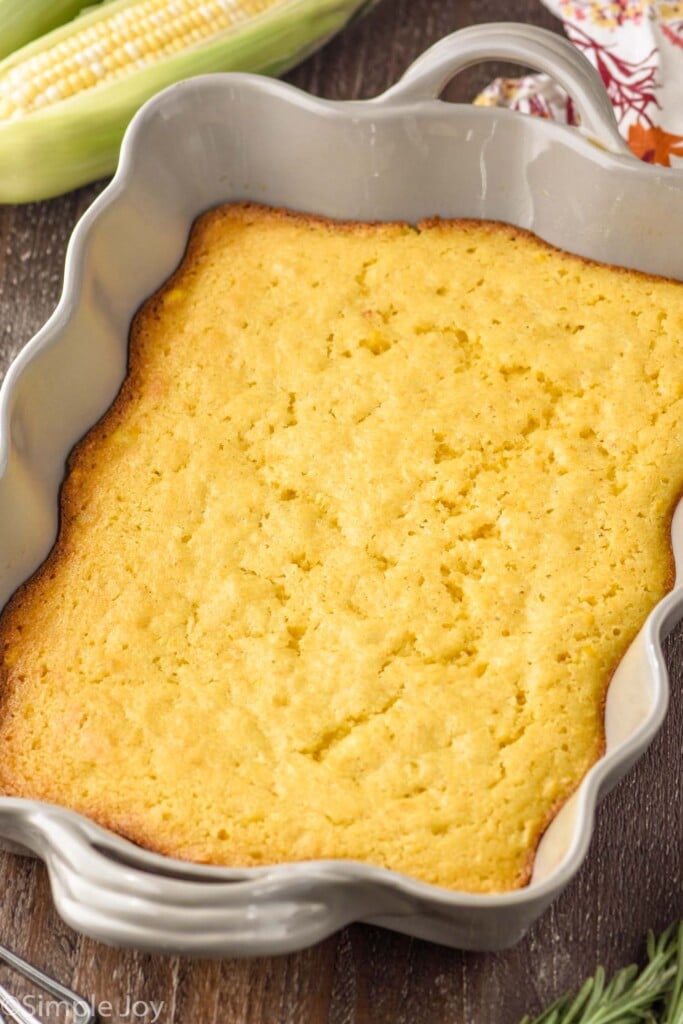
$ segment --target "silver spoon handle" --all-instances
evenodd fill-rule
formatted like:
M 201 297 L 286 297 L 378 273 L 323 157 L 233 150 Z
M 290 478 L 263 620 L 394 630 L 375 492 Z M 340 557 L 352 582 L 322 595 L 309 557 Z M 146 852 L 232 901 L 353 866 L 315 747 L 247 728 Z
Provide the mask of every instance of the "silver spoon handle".
M 34 983 L 36 987 L 63 1002 L 72 1009 L 72 1024 L 94 1024 L 96 1017 L 94 1010 L 84 998 L 38 969 L 5 947 L 0 946 L 0 964 L 4 964 L 16 973 Z M 4 986 L 0 985 L 0 1024 L 41 1024 L 40 1020 L 25 1008 L 17 998 L 8 991 Z

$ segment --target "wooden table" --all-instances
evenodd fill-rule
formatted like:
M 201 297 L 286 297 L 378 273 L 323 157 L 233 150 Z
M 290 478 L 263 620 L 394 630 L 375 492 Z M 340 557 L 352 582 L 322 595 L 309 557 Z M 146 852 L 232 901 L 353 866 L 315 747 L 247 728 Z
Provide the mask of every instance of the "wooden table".
M 258 960 L 195 961 L 115 950 L 79 936 L 60 921 L 52 907 L 45 870 L 34 860 L 0 854 L 0 940 L 92 999 L 113 1003 L 111 1014 L 103 1005 L 103 1020 L 152 1021 L 151 1002 L 163 1003 L 160 1024 L 285 1024 L 403 1024 L 515 1024 L 525 1011 L 536 1011 L 566 989 L 575 986 L 601 962 L 611 969 L 641 955 L 646 928 L 658 929 L 683 913 L 683 848 L 680 825 L 683 813 L 683 791 L 681 786 L 683 631 L 679 629 L 668 641 L 668 658 L 673 674 L 673 704 L 662 731 L 646 756 L 601 806 L 590 853 L 577 879 L 518 947 L 499 955 L 465 954 L 365 926 L 354 926 L 301 954 Z M 298 86 L 336 99 L 372 96 L 393 82 L 411 60 L 439 37 L 467 24 L 498 20 L 525 20 L 557 29 L 557 23 L 533 0 L 383 0 L 374 11 L 288 77 Z M 0 210 L 0 367 L 1 371 L 51 312 L 60 291 L 65 245 L 75 222 L 101 188 L 99 184 L 50 202 Z M 488 65 L 461 75 L 450 90 L 453 98 L 468 99 L 498 70 Z

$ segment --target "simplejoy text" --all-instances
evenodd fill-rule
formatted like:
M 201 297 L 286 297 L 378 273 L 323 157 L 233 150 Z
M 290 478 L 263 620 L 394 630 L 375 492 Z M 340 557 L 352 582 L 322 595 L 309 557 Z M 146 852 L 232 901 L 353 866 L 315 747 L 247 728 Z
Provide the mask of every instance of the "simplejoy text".
M 139 1024 L 162 1024 L 162 1015 L 166 1005 L 164 1001 L 134 999 L 129 996 L 119 1000 L 84 1000 L 95 1011 L 102 1022 L 109 1020 L 120 1021 L 130 1021 Z M 29 993 L 18 1000 L 22 1006 L 41 1021 L 55 1021 L 69 1019 L 70 1004 L 65 1001 L 42 995 Z

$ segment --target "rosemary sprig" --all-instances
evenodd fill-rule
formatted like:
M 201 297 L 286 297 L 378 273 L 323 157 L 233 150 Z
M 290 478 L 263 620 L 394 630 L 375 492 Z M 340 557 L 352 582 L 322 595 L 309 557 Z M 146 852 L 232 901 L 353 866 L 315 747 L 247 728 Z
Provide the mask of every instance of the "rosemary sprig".
M 656 939 L 651 931 L 647 938 L 647 964 L 642 969 L 635 963 L 619 970 L 608 982 L 604 969 L 600 966 L 593 977 L 587 979 L 576 996 L 564 995 L 535 1019 L 525 1016 L 521 1024 L 683 1024 L 683 921 L 673 923 Z
M 663 1024 L 683 1024 L 683 921 L 678 925 L 678 946 L 676 962 L 676 972 L 673 984 L 666 998 L 665 1012 L 662 1020 Z

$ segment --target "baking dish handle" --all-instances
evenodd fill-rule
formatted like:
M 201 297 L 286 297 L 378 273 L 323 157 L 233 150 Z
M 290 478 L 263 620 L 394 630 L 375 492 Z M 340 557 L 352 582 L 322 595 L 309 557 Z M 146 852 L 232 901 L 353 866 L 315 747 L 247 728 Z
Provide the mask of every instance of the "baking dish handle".
M 117 838 L 76 813 L 42 803 L 15 798 L 0 798 L 0 830 L 45 860 L 55 905 L 62 918 L 72 927 L 99 940 L 148 950 L 205 955 L 258 955 L 283 953 L 315 944 L 346 925 L 367 915 L 404 914 L 407 900 L 393 893 L 388 885 L 361 880 L 350 883 L 348 871 L 328 861 L 322 864 L 283 865 L 231 877 L 190 874 L 197 866 L 170 861 L 163 874 L 156 871 L 155 856 Z
M 483 61 L 500 60 L 522 63 L 549 75 L 571 96 L 581 120 L 581 128 L 609 151 L 623 155 L 632 155 L 619 133 L 611 103 L 598 73 L 581 53 L 567 40 L 545 29 L 520 23 L 493 23 L 469 27 L 445 37 L 422 54 L 407 70 L 397 84 L 371 102 L 383 104 L 401 104 L 437 98 L 454 75 L 472 65 Z

